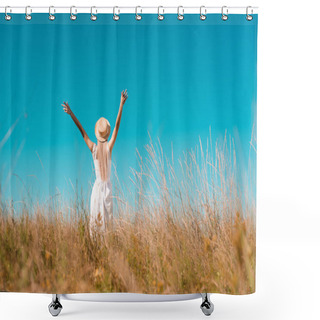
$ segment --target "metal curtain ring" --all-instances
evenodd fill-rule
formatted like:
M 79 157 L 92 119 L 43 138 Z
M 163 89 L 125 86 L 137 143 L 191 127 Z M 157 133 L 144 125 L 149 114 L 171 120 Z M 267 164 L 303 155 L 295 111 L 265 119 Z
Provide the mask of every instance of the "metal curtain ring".
M 164 11 L 163 6 L 159 6 L 158 9 L 158 20 L 162 21 L 163 19 L 164 21 Z M 162 14 L 160 14 L 160 8 L 162 8 Z
M 49 20 L 54 21 L 52 20 L 56 20 L 54 19 L 56 18 L 54 14 L 55 12 L 54 6 L 50 6 L 49 9 Z
M 32 14 L 32 10 L 30 6 L 26 6 L 25 9 L 25 18 L 28 22 L 29 21 L 32 19 L 31 12 Z
M 8 12 L 8 10 L 10 14 L 12 11 L 10 8 L 10 6 L 6 6 L 5 9 L 5 20 L 10 21 L 12 18 L 13 17 L 9 15 Z
M 221 10 L 222 20 L 226 21 L 228 18 L 228 10 L 227 6 L 222 6 Z
M 136 6 L 135 11 L 135 16 L 136 20 L 140 21 L 142 18 L 142 16 L 138 14 L 138 7 L 140 9 L 140 13 L 142 13 L 142 8 L 140 6 Z
M 113 20 L 117 21 L 120 19 L 119 12 L 120 14 L 120 9 L 119 11 L 118 6 L 114 6 L 116 7 L 113 7 Z M 116 8 L 117 10 L 117 15 L 116 12 Z
M 248 6 L 246 9 L 246 19 L 249 21 L 251 21 L 253 18 L 252 14 L 253 16 L 253 10 L 251 6 Z M 249 14 L 249 9 L 251 9 L 251 14 Z
M 207 11 L 207 10 L 205 6 L 201 6 L 200 9 L 200 18 L 203 22 L 205 20 L 207 16 L 206 17 Z
M 179 6 L 177 9 L 178 20 L 182 21 L 184 18 L 184 10 L 183 6 Z M 180 11 L 181 9 L 181 13 Z
M 70 19 L 74 21 L 75 20 L 77 19 L 76 13 L 77 15 L 77 10 L 75 6 L 71 6 L 70 9 Z
M 92 21 L 96 21 L 97 20 L 97 16 L 96 13 L 97 15 L 97 10 L 95 6 L 92 6 L 90 12 L 91 15 L 90 18 Z M 95 10 L 95 15 L 93 12 L 94 8 Z

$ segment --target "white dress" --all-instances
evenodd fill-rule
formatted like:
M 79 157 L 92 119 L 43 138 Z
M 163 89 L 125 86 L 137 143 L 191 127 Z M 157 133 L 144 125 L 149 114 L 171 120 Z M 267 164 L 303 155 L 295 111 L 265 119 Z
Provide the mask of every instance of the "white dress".
M 91 237 L 96 232 L 103 233 L 106 229 L 106 225 L 110 225 L 111 222 L 112 224 L 113 212 L 112 191 L 112 187 L 110 179 L 111 165 L 111 157 L 109 147 L 107 143 L 107 180 L 105 181 L 101 179 L 99 161 L 97 158 L 97 146 L 94 142 L 92 153 L 94 164 L 96 179 L 92 190 L 90 206 L 90 233 Z

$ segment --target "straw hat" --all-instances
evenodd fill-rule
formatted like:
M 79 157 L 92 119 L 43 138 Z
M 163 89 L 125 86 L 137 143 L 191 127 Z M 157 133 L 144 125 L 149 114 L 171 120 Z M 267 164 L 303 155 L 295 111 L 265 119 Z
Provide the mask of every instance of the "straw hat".
M 104 142 L 107 141 L 108 137 L 109 137 L 111 128 L 110 125 L 109 121 L 106 118 L 102 117 L 96 122 L 95 129 L 95 133 L 96 137 L 100 142 Z

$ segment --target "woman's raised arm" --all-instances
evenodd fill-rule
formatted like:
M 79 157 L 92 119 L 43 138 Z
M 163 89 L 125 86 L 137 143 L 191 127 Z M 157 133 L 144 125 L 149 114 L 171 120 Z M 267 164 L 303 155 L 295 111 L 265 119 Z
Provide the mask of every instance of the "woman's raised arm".
M 115 127 L 114 129 L 109 143 L 110 151 L 111 152 L 115 143 L 120 125 L 122 113 L 124 103 L 125 103 L 128 97 L 127 88 L 126 90 L 121 92 L 121 97 L 119 109 L 116 121 Z
M 89 138 L 87 134 L 81 124 L 72 111 L 68 103 L 69 102 L 64 102 L 62 105 L 64 112 L 65 112 L 70 115 L 72 119 L 78 128 L 81 133 L 83 137 L 85 142 L 92 153 L 93 145 L 94 145 L 92 141 Z

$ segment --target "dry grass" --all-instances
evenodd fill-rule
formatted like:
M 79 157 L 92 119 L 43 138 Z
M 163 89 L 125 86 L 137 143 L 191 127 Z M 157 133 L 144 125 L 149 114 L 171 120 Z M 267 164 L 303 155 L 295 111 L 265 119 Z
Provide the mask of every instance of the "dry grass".
M 123 186 L 115 181 L 114 186 L 116 219 L 103 238 L 89 238 L 88 207 L 81 199 L 75 199 L 71 207 L 60 203 L 51 206 L 37 205 L 32 208 L 22 207 L 17 214 L 8 203 L 2 202 L 0 209 L 0 291 L 63 293 L 90 292 L 127 292 L 168 294 L 210 292 L 237 294 L 251 293 L 255 291 L 255 205 L 254 196 L 243 195 L 244 188 L 237 185 L 236 160 L 232 140 L 225 139 L 220 145 L 216 144 L 213 149 L 210 137 L 204 151 L 201 140 L 195 149 L 188 152 L 175 164 L 173 154 L 166 158 L 160 144 L 151 142 L 146 148 L 147 156 L 143 158 L 138 154 L 140 169 L 132 174 L 134 202 L 128 202 L 124 196 Z

